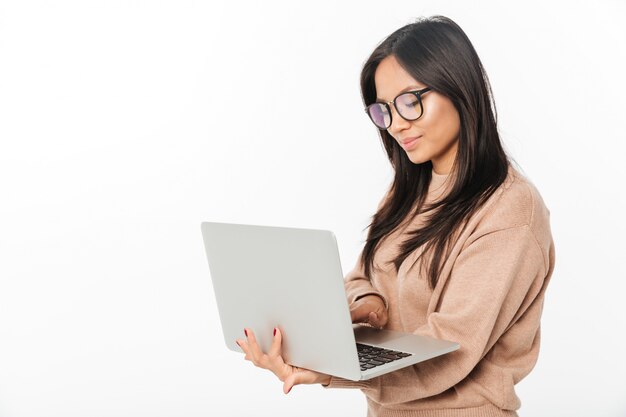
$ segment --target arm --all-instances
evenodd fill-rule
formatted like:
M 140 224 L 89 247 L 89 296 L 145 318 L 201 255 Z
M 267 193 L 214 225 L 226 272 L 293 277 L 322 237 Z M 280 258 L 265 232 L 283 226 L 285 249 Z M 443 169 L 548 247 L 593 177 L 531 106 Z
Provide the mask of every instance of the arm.
M 386 299 L 372 284 L 369 278 L 364 275 L 363 268 L 359 265 L 363 254 L 362 251 L 354 268 L 345 276 L 344 281 L 345 290 L 349 305 L 352 305 L 355 301 L 368 295 L 375 295 L 381 298 L 384 303 L 385 309 L 388 309 L 388 303 Z
M 386 299 L 371 283 L 370 279 L 365 276 L 361 263 L 363 252 L 362 250 L 356 263 L 352 270 L 345 275 L 344 283 L 349 306 L 359 299 L 367 295 L 376 295 L 382 299 L 386 310 L 388 309 L 388 303 Z M 389 198 L 389 190 L 378 204 L 376 211 L 377 213 Z
M 386 404 L 401 403 L 436 395 L 455 385 L 466 377 L 498 340 L 522 314 L 529 304 L 528 295 L 533 284 L 538 281 L 542 284 L 547 271 L 542 251 L 528 225 L 490 232 L 478 238 L 462 251 L 456 259 L 440 300 L 439 309 L 428 316 L 427 322 L 413 333 L 458 342 L 461 346 L 460 350 L 366 381 L 355 382 L 332 376 L 328 387 L 361 388 L 375 401 Z M 539 323 L 532 323 L 538 328 Z

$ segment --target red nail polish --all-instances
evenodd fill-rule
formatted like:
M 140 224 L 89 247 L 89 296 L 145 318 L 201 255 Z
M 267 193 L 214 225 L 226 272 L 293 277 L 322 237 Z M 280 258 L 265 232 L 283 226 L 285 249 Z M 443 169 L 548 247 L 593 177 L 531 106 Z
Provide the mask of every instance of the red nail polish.
M 276 328 L 274 328 L 273 334 L 275 337 L 276 333 Z
M 247 335 L 248 337 L 247 331 L 244 327 L 244 332 L 247 338 Z

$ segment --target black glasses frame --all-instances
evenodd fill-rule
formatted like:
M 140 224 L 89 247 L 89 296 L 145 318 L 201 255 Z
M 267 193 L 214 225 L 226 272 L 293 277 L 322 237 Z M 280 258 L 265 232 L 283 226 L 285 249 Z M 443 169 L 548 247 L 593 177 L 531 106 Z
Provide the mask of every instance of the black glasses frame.
M 423 111 L 422 94 L 432 90 L 430 87 L 426 87 L 426 88 L 404 92 L 395 97 L 392 101 L 384 102 L 376 102 L 369 105 L 364 109 L 367 114 L 376 127 L 382 130 L 386 130 L 391 126 L 393 117 L 391 109 L 389 105 L 391 104 L 395 107 L 397 114 L 405 120 L 410 121 L 414 121 L 419 119 L 423 115 Z M 412 94 L 417 97 L 420 108 L 419 115 L 415 118 L 411 119 L 404 116 L 398 110 L 396 103 L 397 98 L 405 94 Z M 370 113 L 370 108 L 377 104 L 381 104 L 386 107 L 389 114 L 389 126 L 384 127 L 377 125 Z

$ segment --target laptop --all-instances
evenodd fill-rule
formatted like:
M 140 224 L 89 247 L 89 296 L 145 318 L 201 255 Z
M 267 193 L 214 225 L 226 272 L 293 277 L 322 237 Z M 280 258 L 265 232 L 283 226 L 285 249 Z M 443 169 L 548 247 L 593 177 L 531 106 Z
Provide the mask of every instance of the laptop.
M 226 346 L 231 350 L 244 353 L 235 341 L 244 336 L 244 328 L 252 328 L 262 351 L 268 352 L 273 339 L 273 328 L 277 327 L 283 332 L 282 353 L 284 361 L 291 365 L 355 381 L 365 380 L 451 352 L 461 347 L 458 343 L 402 332 L 378 329 L 362 324 L 352 324 L 336 238 L 332 231 L 313 229 L 213 222 L 202 222 L 201 226 L 211 278 Z

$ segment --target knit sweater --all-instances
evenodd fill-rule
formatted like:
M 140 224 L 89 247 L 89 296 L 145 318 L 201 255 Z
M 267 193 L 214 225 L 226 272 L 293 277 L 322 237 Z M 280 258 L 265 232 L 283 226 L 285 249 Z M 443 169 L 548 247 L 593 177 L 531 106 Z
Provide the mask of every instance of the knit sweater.
M 396 273 L 389 261 L 395 257 L 400 243 L 408 237 L 404 232 L 424 224 L 422 214 L 407 224 L 407 220 L 381 242 L 374 256 L 374 268 L 371 276 L 365 276 L 358 260 L 356 265 L 345 277 L 344 282 L 349 304 L 364 295 L 375 294 L 384 299 L 389 318 L 385 328 L 457 342 L 461 347 L 456 351 L 364 381 L 353 381 L 333 376 L 326 388 L 360 388 L 367 398 L 368 417 L 481 416 L 516 416 L 521 403 L 513 387 L 532 370 L 538 358 L 540 342 L 540 321 L 546 288 L 553 272 L 555 259 L 554 245 L 549 224 L 550 213 L 535 186 L 510 165 L 504 182 L 477 212 L 468 220 L 466 228 L 453 243 L 434 289 L 430 289 L 427 277 L 420 273 L 421 247 L 406 258 Z M 441 198 L 450 191 L 452 176 L 433 173 L 426 202 L 431 202 Z

